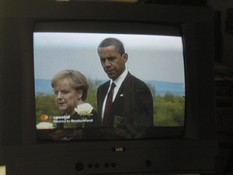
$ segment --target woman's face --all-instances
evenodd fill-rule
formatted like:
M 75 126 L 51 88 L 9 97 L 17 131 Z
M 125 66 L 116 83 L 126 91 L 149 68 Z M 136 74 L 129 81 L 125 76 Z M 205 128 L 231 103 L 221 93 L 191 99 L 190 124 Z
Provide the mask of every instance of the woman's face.
M 60 80 L 54 88 L 55 98 L 56 103 L 60 111 L 67 114 L 71 115 L 74 110 L 75 107 L 82 102 L 81 95 L 82 97 L 82 93 L 78 91 L 71 87 L 70 83 L 64 80 Z

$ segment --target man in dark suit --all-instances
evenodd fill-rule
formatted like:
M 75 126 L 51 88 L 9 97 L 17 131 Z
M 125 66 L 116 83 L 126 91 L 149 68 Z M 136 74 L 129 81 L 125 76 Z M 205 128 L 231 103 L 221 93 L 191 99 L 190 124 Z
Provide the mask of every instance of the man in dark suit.
M 123 44 L 121 41 L 115 38 L 107 38 L 101 42 L 98 47 L 98 53 L 103 68 L 110 80 L 100 86 L 97 91 L 97 102 L 99 118 L 104 128 L 105 132 L 104 134 L 106 138 L 140 138 L 145 136 L 146 128 L 153 126 L 153 99 L 151 93 L 149 89 L 145 83 L 134 76 L 130 74 L 125 65 L 128 59 L 128 55 L 125 51 Z M 114 84 L 113 91 L 110 87 Z

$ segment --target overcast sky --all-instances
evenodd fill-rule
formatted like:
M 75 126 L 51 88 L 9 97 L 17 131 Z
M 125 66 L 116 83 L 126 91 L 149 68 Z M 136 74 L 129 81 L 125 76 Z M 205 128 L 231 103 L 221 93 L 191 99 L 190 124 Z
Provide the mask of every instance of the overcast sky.
M 181 37 L 142 35 L 96 34 L 74 33 L 34 33 L 34 56 L 35 78 L 38 79 L 51 79 L 56 72 L 65 69 L 75 69 L 81 72 L 89 79 L 97 79 L 101 80 L 108 79 L 101 66 L 97 51 L 98 44 L 104 39 L 108 37 L 115 37 L 119 39 L 124 43 L 125 49 L 129 56 L 127 67 L 131 73 L 143 80 L 157 80 L 173 82 L 184 82 L 184 71 L 183 54 L 182 41 Z

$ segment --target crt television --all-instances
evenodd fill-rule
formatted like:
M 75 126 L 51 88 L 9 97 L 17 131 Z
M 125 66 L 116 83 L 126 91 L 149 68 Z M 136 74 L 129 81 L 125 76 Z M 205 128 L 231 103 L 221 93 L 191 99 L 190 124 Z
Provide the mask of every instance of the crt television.
M 214 158 L 217 152 L 215 128 L 215 111 L 213 67 L 214 58 L 213 13 L 212 9 L 207 7 L 199 7 L 134 3 L 109 2 L 39 1 L 26 1 L 12 3 L 8 2 L 3 3 L 1 15 L 1 58 L 1 67 L 0 150 L 0 165 L 6 166 L 6 174 L 59 174 L 161 174 L 208 173 L 214 171 Z M 144 81 L 149 87 L 154 99 L 154 122 L 152 127 L 145 128 L 148 132 L 143 137 L 114 139 L 104 139 L 94 134 L 104 129 L 100 126 L 88 129 L 92 135 L 88 138 L 54 140 L 51 136 L 52 132 L 56 131 L 57 118 L 62 117 L 56 110 L 54 103 L 53 90 L 50 85 L 52 76 L 59 71 L 65 69 L 77 69 L 87 76 L 90 86 L 88 101 L 96 108 L 96 101 L 95 96 L 97 87 L 108 79 L 101 67 L 97 52 L 97 47 L 100 41 L 107 37 L 116 37 L 122 41 L 129 56 L 127 67 L 130 72 Z

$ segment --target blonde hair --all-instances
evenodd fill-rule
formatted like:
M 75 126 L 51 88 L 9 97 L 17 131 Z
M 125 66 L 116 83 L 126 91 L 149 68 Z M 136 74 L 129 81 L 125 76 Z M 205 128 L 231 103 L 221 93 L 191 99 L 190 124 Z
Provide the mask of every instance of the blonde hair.
M 78 91 L 81 90 L 82 90 L 82 100 L 86 100 L 87 96 L 88 89 L 89 87 L 86 77 L 80 72 L 76 70 L 68 69 L 67 70 L 63 70 L 55 74 L 51 81 L 51 85 L 53 89 L 54 88 L 58 85 L 56 84 L 62 80 L 66 80 L 69 84 L 70 82 L 71 87 Z

